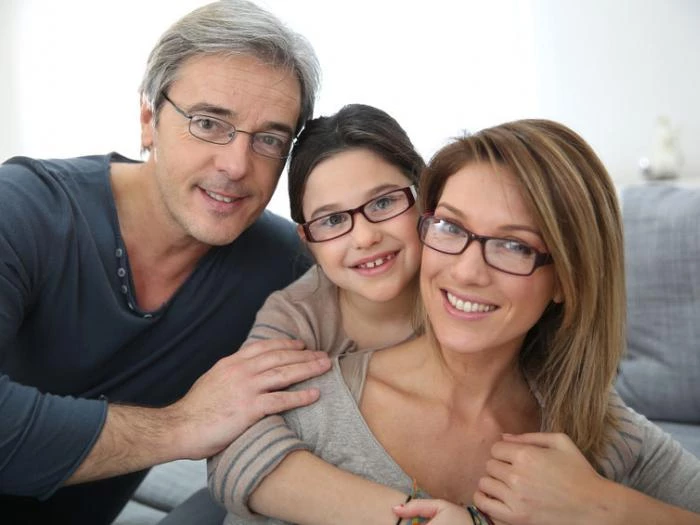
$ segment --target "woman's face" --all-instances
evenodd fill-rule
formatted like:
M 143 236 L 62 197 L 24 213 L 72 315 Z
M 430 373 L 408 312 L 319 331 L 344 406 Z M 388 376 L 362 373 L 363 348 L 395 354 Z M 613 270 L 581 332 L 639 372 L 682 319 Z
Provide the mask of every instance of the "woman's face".
M 561 301 L 556 289 L 554 267 L 549 265 L 539 267 L 529 276 L 510 275 L 487 265 L 483 258 L 481 244 L 473 240 L 462 254 L 451 255 L 438 252 L 426 246 L 423 250 L 420 282 L 421 292 L 427 313 L 443 352 L 474 353 L 487 351 L 517 354 L 527 333 L 540 317 L 550 300 Z M 435 210 L 435 216 L 445 219 L 478 235 L 499 237 L 516 240 L 544 253 L 548 251 L 525 202 L 515 177 L 505 168 L 495 170 L 490 164 L 476 163 L 463 167 L 447 180 Z
M 417 273 L 420 261 L 420 244 L 416 229 L 418 211 L 415 205 L 402 214 L 382 222 L 371 223 L 360 213 L 353 214 L 354 226 L 350 232 L 337 238 L 322 242 L 311 242 L 307 244 L 313 255 L 326 274 L 344 293 L 375 302 L 389 301 L 397 297 L 407 286 Z M 371 151 L 359 149 L 340 153 L 318 164 L 308 177 L 302 202 L 304 217 L 307 222 L 333 213 L 355 208 L 391 191 L 410 186 L 411 182 L 399 169 Z M 335 224 L 334 216 L 330 215 L 328 224 Z M 299 231 L 303 237 L 303 231 L 300 226 Z M 385 204 L 380 200 L 378 206 Z

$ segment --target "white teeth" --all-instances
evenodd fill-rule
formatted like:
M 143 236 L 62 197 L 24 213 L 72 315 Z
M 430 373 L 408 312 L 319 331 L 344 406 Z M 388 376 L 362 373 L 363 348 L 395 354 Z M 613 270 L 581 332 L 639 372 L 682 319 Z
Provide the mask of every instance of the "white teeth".
M 458 310 L 468 313 L 480 313 L 489 312 L 494 310 L 497 308 L 493 305 L 489 305 L 467 301 L 464 301 L 460 299 L 448 292 L 447 293 L 447 297 L 449 302 L 452 306 Z
M 367 269 L 372 269 L 382 265 L 386 262 L 394 258 L 396 256 L 393 254 L 380 258 L 378 258 L 373 261 L 371 261 L 358 265 L 358 268 Z
M 207 190 L 205 190 L 206 194 L 212 198 L 220 202 L 229 203 L 233 202 L 233 199 L 212 192 Z

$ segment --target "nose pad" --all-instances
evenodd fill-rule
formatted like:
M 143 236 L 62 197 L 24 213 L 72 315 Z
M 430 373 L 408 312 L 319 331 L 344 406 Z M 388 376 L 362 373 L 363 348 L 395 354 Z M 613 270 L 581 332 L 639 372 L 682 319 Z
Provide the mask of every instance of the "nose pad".
M 356 248 L 367 248 L 375 244 L 381 240 L 381 233 L 377 224 L 372 223 L 365 218 L 359 211 L 354 217 L 354 225 L 350 235 Z
M 224 145 L 216 145 L 217 149 L 214 160 L 215 167 L 219 171 L 226 174 L 230 179 L 235 180 L 241 179 L 247 174 L 250 167 L 252 150 L 250 143 L 250 137 L 243 133 L 237 132 L 231 143 Z

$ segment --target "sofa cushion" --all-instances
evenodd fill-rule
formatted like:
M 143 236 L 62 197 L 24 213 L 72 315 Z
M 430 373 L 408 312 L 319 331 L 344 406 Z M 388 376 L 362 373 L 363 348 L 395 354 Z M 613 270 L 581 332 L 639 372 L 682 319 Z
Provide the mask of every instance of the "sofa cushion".
M 659 421 L 653 421 L 667 433 L 668 433 L 686 449 L 700 459 L 700 429 L 697 425 Z
M 627 353 L 622 362 L 616 387 L 624 400 L 634 409 L 652 419 L 700 424 L 700 303 L 700 189 L 678 187 L 666 184 L 649 184 L 624 188 L 621 193 L 624 225 L 628 303 Z
M 144 479 L 127 505 L 116 519 L 113 525 L 152 525 L 158 523 L 172 510 L 201 488 L 206 487 L 206 461 L 178 460 L 153 467 Z

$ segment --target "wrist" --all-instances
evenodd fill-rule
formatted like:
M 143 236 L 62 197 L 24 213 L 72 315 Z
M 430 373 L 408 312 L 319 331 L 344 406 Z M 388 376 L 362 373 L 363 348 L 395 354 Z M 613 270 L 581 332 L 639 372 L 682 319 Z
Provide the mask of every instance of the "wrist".
M 618 497 L 618 491 L 620 485 L 601 476 L 595 490 L 591 492 L 589 502 L 581 510 L 578 522 L 582 524 L 597 523 L 605 523 L 609 525 L 614 525 L 618 524 L 622 525 L 626 522 L 624 518 L 624 498 Z

